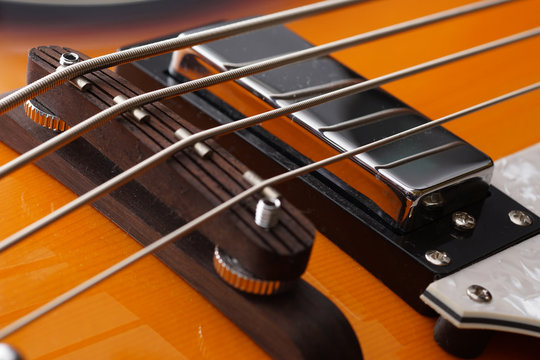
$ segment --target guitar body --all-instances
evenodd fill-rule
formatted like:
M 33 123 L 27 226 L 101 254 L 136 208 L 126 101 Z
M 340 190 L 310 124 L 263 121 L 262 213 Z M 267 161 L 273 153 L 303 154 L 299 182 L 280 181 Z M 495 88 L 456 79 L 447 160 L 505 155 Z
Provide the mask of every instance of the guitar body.
M 159 358 L 170 359 L 259 358 L 267 356 L 255 343 L 187 284 L 154 257 L 148 257 L 6 339 L 28 359 L 138 359 Z M 139 249 L 140 245 L 90 206 L 86 206 L 0 255 L 0 325 L 4 326 Z M 419 315 L 374 277 L 322 235 L 317 234 L 310 262 L 303 279 L 323 293 L 338 306 L 355 330 L 366 359 L 452 359 L 432 339 L 434 319 Z M 540 78 L 540 39 L 535 38 L 399 81 L 383 87 L 388 92 L 434 119 L 533 82 Z M 487 10 L 376 41 L 335 54 L 338 60 L 368 78 L 377 76 L 537 26 L 540 1 L 526 0 Z M 262 13 L 306 3 L 302 1 L 278 1 L 267 4 L 245 6 L 238 1 L 232 1 L 228 13 L 206 13 L 194 10 L 197 16 L 189 17 L 187 11 L 178 14 L 179 20 L 169 14 L 163 21 L 127 30 L 107 21 L 89 36 L 85 26 L 77 27 L 76 17 L 67 17 L 68 27 L 9 22 L 1 28 L 0 94 L 24 85 L 27 50 L 37 45 L 54 44 L 72 47 L 93 56 L 109 52 L 122 45 L 223 19 Z M 461 119 L 446 127 L 496 160 L 540 141 L 538 94 L 532 93 Z M 411 1 L 390 0 L 370 2 L 290 24 L 289 28 L 316 45 L 463 4 L 471 1 Z M 0 237 L 4 238 L 75 198 L 74 193 L 34 166 L 29 166 L 0 181 Z M 540 342 L 536 338 L 497 333 L 481 358 L 486 359 L 537 359 Z M 0 144 L 0 163 L 16 158 L 16 152 Z

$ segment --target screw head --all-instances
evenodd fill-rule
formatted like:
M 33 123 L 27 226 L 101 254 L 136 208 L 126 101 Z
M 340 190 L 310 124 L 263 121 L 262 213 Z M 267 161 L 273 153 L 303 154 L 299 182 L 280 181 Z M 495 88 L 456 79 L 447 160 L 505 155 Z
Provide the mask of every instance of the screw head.
M 445 266 L 449 264 L 450 264 L 451 260 L 450 256 L 445 252 L 444 251 L 434 250 L 429 250 L 425 253 L 425 257 L 427 261 L 434 265 L 441 266 Z
M 59 61 L 60 65 L 68 66 L 78 62 L 79 60 L 80 59 L 78 54 L 72 52 L 68 52 L 62 54 Z
M 472 300 L 476 302 L 483 303 L 489 303 L 492 299 L 492 294 L 485 288 L 479 285 L 472 285 L 468 287 L 466 292 L 468 297 Z
M 472 230 L 475 226 L 476 225 L 476 221 L 474 217 L 469 214 L 465 212 L 456 212 L 452 214 L 452 220 L 455 228 L 462 231 Z
M 433 192 L 433 193 L 426 195 L 422 200 L 422 204 L 425 208 L 430 209 L 440 208 L 444 203 L 444 199 L 441 193 L 439 192 Z
M 513 210 L 508 213 L 509 217 L 512 222 L 513 223 L 520 226 L 528 226 L 532 224 L 532 220 L 531 216 L 520 210 Z

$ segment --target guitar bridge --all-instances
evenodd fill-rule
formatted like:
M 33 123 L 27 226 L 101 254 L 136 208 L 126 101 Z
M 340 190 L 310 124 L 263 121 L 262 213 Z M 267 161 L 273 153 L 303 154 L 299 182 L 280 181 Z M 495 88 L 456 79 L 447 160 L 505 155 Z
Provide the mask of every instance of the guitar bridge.
M 316 230 L 305 217 L 277 192 L 265 191 L 261 200 L 268 203 L 279 204 L 279 220 L 273 214 L 268 222 L 258 220 L 257 198 L 251 197 L 179 240 L 156 251 L 155 255 L 232 320 L 272 356 L 278 358 L 308 358 L 337 356 L 341 358 L 361 358 L 361 348 L 354 332 L 345 317 L 333 303 L 301 278 L 308 262 Z M 250 170 L 211 139 L 202 144 L 211 150 L 203 156 L 194 147 L 179 152 L 149 171 L 93 203 L 95 207 L 145 246 L 153 244 L 188 222 L 250 187 L 257 181 L 256 176 L 242 176 Z M 198 128 L 162 104 L 153 104 L 144 107 L 149 116 L 143 122 L 134 114 L 125 114 L 74 141 L 39 162 L 39 166 L 76 193 L 83 194 L 122 172 L 174 143 L 186 133 L 198 133 Z M 143 92 L 110 70 L 102 70 L 85 76 L 93 85 L 84 93 L 68 82 L 39 96 L 39 101 L 56 119 L 65 119 L 71 128 L 97 112 L 107 109 L 120 99 L 139 95 Z M 58 133 L 37 125 L 20 107 L 1 118 L 5 128 L 0 133 L 0 139 L 21 153 L 55 137 Z M 73 50 L 51 46 L 32 49 L 29 56 L 28 78 L 31 82 L 55 71 L 62 54 Z M 310 321 L 296 321 L 299 317 L 306 318 L 310 313 Z M 329 334 L 326 329 L 340 329 Z M 313 347 L 312 340 L 320 346 Z

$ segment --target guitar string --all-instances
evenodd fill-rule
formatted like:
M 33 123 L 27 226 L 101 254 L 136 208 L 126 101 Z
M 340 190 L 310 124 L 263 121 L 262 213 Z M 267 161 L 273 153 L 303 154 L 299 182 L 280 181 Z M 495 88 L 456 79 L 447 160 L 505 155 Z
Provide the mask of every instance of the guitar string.
M 366 81 L 352 85 L 282 107 L 196 133 L 185 139 L 179 141 L 162 150 L 84 194 L 79 197 L 6 238 L 0 242 L 0 252 L 3 251 L 82 206 L 92 202 L 104 195 L 114 190 L 160 163 L 184 148 L 212 137 L 235 131 L 281 116 L 288 115 L 342 97 L 369 90 L 399 79 L 412 75 L 496 48 L 527 39 L 540 34 L 540 26 L 533 29 L 503 38 L 429 61 Z M 109 111 L 105 111 L 90 118 L 94 118 Z
M 50 89 L 67 81 L 90 72 L 107 68 L 163 54 L 191 46 L 220 39 L 250 31 L 299 19 L 356 4 L 367 0 L 326 0 L 320 2 L 236 22 L 201 31 L 188 35 L 164 40 L 145 45 L 139 46 L 98 57 L 74 64 L 44 77 L 16 91 L 0 100 L 0 115 L 32 98 Z
M 375 30 L 295 52 L 275 57 L 199 79 L 190 81 L 177 85 L 139 95 L 105 110 L 98 114 L 87 119 L 58 135 L 19 156 L 0 167 L 0 178 L 4 177 L 14 171 L 49 154 L 104 123 L 125 112 L 147 104 L 206 88 L 223 82 L 233 80 L 297 62 L 325 55 L 370 41 L 444 20 L 508 2 L 509 0 L 479 1 L 478 2 L 432 14 Z
M 534 89 L 537 89 L 539 84 L 536 84 L 531 86 L 534 86 Z M 533 90 L 529 90 L 527 91 L 531 91 Z M 518 95 L 513 95 L 516 96 Z M 366 151 L 368 150 L 363 150 Z M 340 154 L 343 155 L 345 154 Z M 325 165 L 320 165 L 323 166 Z M 448 119 L 447 121 L 449 121 Z M 283 181 L 285 181 L 284 179 Z M 502 101 L 502 100 L 501 99 L 501 101 Z M 351 156 L 352 156 L 352 155 L 351 154 Z M 337 160 L 336 159 L 336 161 L 337 161 Z M 247 195 L 246 194 L 246 196 L 247 196 Z M 172 241 L 172 240 L 171 239 L 171 241 Z M 118 271 L 119 271 L 119 270 L 118 269 Z
M 271 187 L 356 155 L 366 152 L 400 139 L 441 125 L 464 116 L 511 99 L 518 96 L 540 89 L 540 81 L 530 85 L 459 111 L 430 122 L 420 125 L 357 148 L 296 169 L 281 174 L 263 181 L 233 197 L 167 235 L 138 251 L 75 287 L 69 290 L 33 311 L 13 322 L 0 330 L 0 339 L 3 339 L 89 289 L 155 251 L 173 241 L 178 240 L 206 222 L 225 211 L 235 204 L 267 187 Z

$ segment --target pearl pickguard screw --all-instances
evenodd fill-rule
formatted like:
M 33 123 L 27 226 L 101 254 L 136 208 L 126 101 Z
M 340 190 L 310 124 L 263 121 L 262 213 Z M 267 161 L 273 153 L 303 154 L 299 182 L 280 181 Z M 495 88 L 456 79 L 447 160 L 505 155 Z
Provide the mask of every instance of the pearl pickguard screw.
M 491 302 L 492 298 L 492 294 L 485 288 L 479 285 L 472 285 L 468 287 L 466 292 L 468 297 L 472 300 L 476 302 L 482 303 L 486 303 Z

